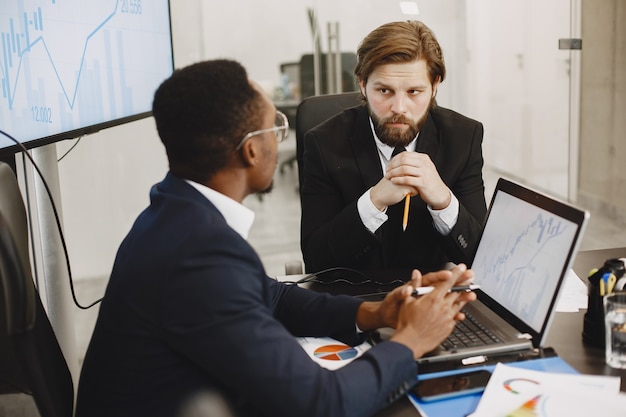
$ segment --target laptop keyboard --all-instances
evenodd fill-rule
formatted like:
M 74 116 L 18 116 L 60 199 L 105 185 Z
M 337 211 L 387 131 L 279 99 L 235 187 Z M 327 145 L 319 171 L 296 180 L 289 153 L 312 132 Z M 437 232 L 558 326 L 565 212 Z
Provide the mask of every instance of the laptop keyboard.
M 472 315 L 464 310 L 466 320 L 457 322 L 455 328 L 448 338 L 441 345 L 444 350 L 450 350 L 468 347 L 482 346 L 491 344 L 500 343 L 501 341 L 497 336 L 483 325 Z

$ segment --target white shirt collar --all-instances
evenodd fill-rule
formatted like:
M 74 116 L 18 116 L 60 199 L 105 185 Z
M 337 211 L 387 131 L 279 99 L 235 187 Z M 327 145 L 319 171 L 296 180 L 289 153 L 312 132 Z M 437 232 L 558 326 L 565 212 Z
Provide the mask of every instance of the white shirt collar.
M 371 117 L 369 119 L 371 128 L 375 142 L 380 154 L 388 161 L 390 160 L 393 152 L 394 148 L 384 143 L 377 137 Z M 416 136 L 406 147 L 406 151 L 415 151 L 418 137 L 419 135 L 419 131 Z
M 247 239 L 249 232 L 254 220 L 255 215 L 253 211 L 234 200 L 210 188 L 198 183 L 185 179 L 185 181 L 196 189 L 208 199 L 220 212 L 224 217 L 228 225 L 245 239 Z

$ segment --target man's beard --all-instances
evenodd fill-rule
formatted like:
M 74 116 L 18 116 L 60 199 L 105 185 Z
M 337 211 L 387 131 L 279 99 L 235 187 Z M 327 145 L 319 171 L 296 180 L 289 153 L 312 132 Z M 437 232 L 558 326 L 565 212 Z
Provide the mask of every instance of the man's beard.
M 256 195 L 261 196 L 271 193 L 274 187 L 274 181 L 272 180 L 268 187 L 255 193 Z
M 264 189 L 255 192 L 256 195 L 260 197 L 267 194 L 271 193 L 274 187 L 274 181 L 272 178 L 272 180 L 268 186 Z M 278 154 L 276 157 L 276 166 L 278 166 Z
M 415 138 L 425 123 L 429 111 L 433 105 L 433 100 L 431 99 L 428 109 L 420 119 L 413 123 L 405 117 L 397 114 L 386 118 L 380 118 L 372 111 L 368 104 L 369 112 L 373 122 L 375 132 L 380 141 L 392 147 L 400 146 L 405 147 Z M 393 124 L 396 123 L 403 123 L 408 125 L 407 129 L 403 130 L 396 128 L 388 127 L 388 124 Z

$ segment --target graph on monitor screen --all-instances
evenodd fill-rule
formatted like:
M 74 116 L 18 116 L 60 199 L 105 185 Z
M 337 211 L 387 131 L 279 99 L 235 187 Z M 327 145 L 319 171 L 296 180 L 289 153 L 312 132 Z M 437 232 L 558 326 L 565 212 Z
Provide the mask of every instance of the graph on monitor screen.
M 61 135 L 90 127 L 98 128 L 103 124 L 150 112 L 153 93 L 158 86 L 173 71 L 169 7 L 168 0 L 149 1 L 133 0 L 65 1 L 55 0 L 3 0 L 0 6 L 0 79 L 1 83 L 0 108 L 0 127 L 22 142 Z M 0 147 L 12 145 L 4 138 L 0 138 Z

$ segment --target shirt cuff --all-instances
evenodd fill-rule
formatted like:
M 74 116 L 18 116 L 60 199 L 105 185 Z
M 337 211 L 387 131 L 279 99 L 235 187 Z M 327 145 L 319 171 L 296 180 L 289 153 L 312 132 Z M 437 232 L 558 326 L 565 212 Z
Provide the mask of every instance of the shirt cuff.
M 371 233 L 375 233 L 378 228 L 389 218 L 386 213 L 386 209 L 382 212 L 377 209 L 371 201 L 370 194 L 370 188 L 357 200 L 357 209 L 362 222 Z
M 427 207 L 433 219 L 433 225 L 438 232 L 443 235 L 448 235 L 457 222 L 459 213 L 459 201 L 451 191 L 451 202 L 447 207 L 441 210 L 435 210 L 428 206 Z

